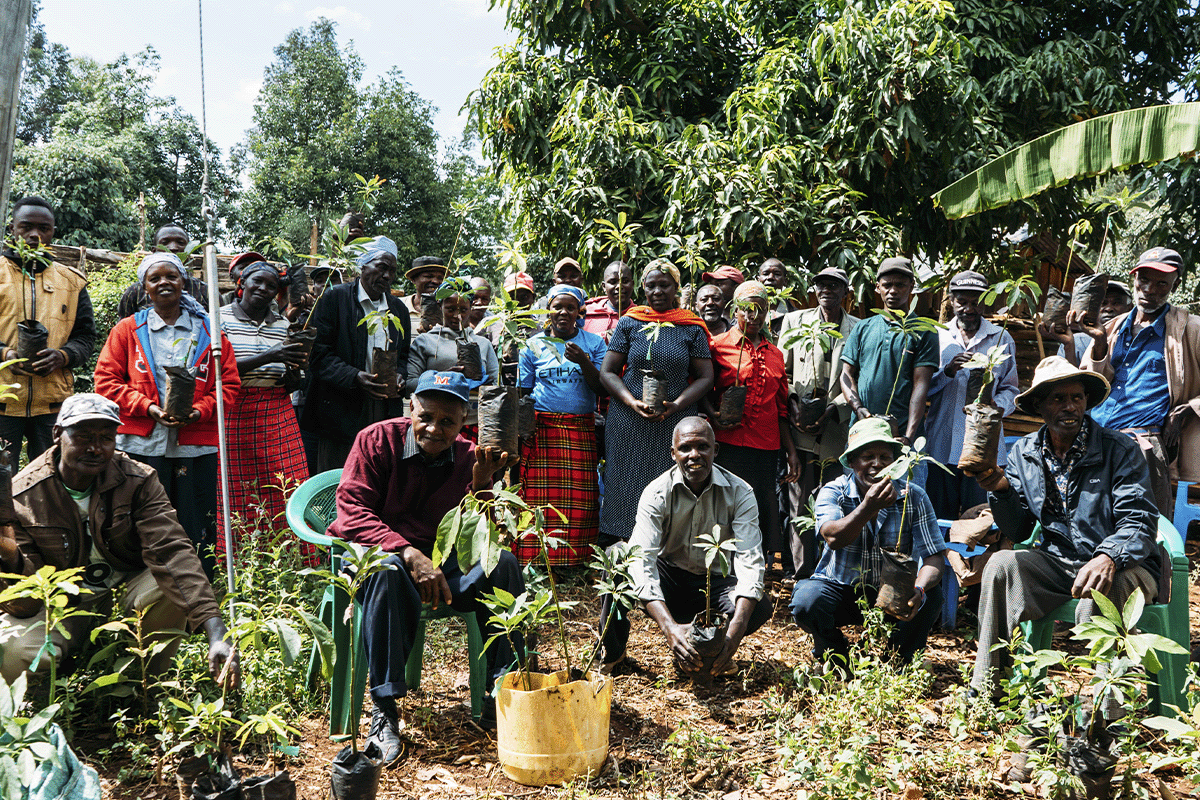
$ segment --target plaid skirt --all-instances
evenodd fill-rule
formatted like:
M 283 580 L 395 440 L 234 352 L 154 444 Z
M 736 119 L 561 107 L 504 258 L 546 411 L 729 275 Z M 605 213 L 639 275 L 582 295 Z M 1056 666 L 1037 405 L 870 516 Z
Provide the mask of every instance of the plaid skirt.
M 292 491 L 309 477 L 303 443 L 288 392 L 283 387 L 241 387 L 236 404 L 227 411 L 227 434 L 230 498 L 229 504 L 235 553 L 249 540 L 256 539 L 266 545 L 280 533 L 299 547 L 306 563 L 311 565 L 320 560 L 314 547 L 295 538 L 290 532 L 284 515 L 286 500 Z M 221 507 L 218 503 L 217 552 L 223 554 L 225 550 Z
M 535 436 L 527 442 L 521 470 L 521 495 L 529 505 L 540 507 L 552 506 L 566 516 L 565 524 L 552 510 L 545 513 L 547 528 L 567 543 L 547 552 L 552 565 L 579 565 L 589 561 L 598 535 L 599 515 L 598 455 L 594 414 L 580 415 L 536 412 L 537 423 Z M 540 557 L 540 551 L 535 539 L 527 537 L 514 542 L 513 551 L 523 565 Z

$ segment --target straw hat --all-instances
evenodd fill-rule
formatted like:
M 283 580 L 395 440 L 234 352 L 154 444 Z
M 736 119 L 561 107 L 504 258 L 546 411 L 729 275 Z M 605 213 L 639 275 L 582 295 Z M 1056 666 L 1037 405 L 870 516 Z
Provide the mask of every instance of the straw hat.
M 1032 386 L 1016 398 L 1016 408 L 1026 414 L 1038 416 L 1037 406 L 1053 386 L 1067 381 L 1081 381 L 1087 394 L 1087 410 L 1091 410 L 1108 396 L 1110 388 L 1108 381 L 1098 373 L 1086 371 L 1073 366 L 1064 358 L 1057 356 L 1050 356 L 1041 361 L 1035 370 Z

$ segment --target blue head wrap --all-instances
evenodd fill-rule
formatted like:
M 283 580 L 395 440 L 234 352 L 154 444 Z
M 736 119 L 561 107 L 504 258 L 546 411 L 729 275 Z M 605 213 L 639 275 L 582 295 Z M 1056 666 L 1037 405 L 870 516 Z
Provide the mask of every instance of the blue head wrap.
M 161 251 L 146 256 L 139 265 L 137 272 L 138 282 L 144 286 L 146 275 L 152 267 L 161 264 L 170 264 L 176 269 L 184 280 L 184 290 L 181 295 L 180 304 L 183 309 L 195 316 L 207 318 L 206 312 L 202 305 L 187 292 L 186 285 L 187 274 L 182 262 L 175 254 L 168 251 Z
M 565 284 L 557 284 L 548 293 L 547 300 L 552 301 L 556 296 L 564 294 L 570 295 L 576 299 L 581 309 L 586 301 L 586 296 L 582 289 L 573 285 Z
M 363 252 L 356 259 L 356 264 L 361 267 L 369 263 L 382 254 L 387 253 L 391 254 L 394 258 L 398 258 L 398 250 L 396 244 L 389 238 L 383 235 L 374 237 L 371 241 L 361 245 Z

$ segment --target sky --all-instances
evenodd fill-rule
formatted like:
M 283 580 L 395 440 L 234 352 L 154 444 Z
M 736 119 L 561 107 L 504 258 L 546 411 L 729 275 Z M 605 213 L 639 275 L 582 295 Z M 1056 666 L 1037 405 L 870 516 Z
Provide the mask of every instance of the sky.
M 365 66 L 364 81 L 369 82 L 397 66 L 412 89 L 439 109 L 434 124 L 443 141 L 461 136 L 467 119 L 458 110 L 495 60 L 493 49 L 515 38 L 504 27 L 503 4 L 489 11 L 489 0 L 254 0 L 203 0 L 204 55 L 208 136 L 226 151 L 240 141 L 252 123 L 253 107 L 265 67 L 274 60 L 273 51 L 293 28 L 305 27 L 322 16 L 336 22 L 339 41 L 343 46 L 352 41 Z M 197 0 L 42 0 L 39 18 L 50 40 L 65 45 L 73 55 L 84 55 L 106 62 L 152 45 L 162 59 L 154 94 L 173 97 L 200 122 L 201 105 Z

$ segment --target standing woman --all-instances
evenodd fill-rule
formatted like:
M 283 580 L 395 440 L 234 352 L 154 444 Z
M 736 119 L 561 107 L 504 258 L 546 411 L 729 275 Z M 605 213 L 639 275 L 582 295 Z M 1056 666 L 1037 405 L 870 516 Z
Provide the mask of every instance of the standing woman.
M 213 551 L 216 541 L 217 471 L 216 376 L 211 351 L 210 319 L 196 300 L 184 292 L 185 270 L 178 257 L 168 251 L 148 255 L 138 267 L 138 279 L 153 304 L 118 322 L 112 329 L 98 359 L 95 375 L 96 392 L 116 402 L 122 413 L 116 448 L 155 468 L 185 530 L 197 548 L 207 574 L 212 578 L 215 562 Z M 166 370 L 168 366 L 187 366 L 197 375 L 192 412 L 186 420 L 166 416 L 162 407 L 166 397 Z M 218 330 L 226 356 L 221 364 L 225 407 L 233 407 L 240 388 L 240 380 L 231 345 Z
M 304 365 L 301 343 L 287 343 L 289 321 L 270 307 L 286 283 L 285 277 L 263 260 L 245 266 L 237 283 L 236 301 L 220 309 L 220 327 L 233 346 L 242 388 L 236 404 L 230 407 L 227 416 L 227 438 L 229 453 L 231 513 L 240 515 L 244 524 L 235 526 L 235 556 L 250 529 L 270 538 L 281 523 L 286 503 L 284 488 L 297 486 L 309 477 L 302 439 L 285 382 Z M 224 554 L 224 540 L 217 540 L 217 553 Z
M 536 416 L 536 433 L 527 444 L 522 460 L 521 493 L 529 506 L 552 506 L 565 515 L 566 521 L 549 512 L 546 519 L 550 527 L 563 527 L 565 544 L 547 552 L 552 565 L 578 565 L 588 562 L 597 538 L 599 518 L 598 453 L 594 415 L 598 395 L 602 393 L 599 373 L 607 348 L 602 336 L 579 329 L 578 322 L 586 297 L 581 288 L 561 283 L 548 292 L 549 328 L 530 337 L 519 357 L 519 387 L 533 392 Z M 524 537 L 513 544 L 513 552 L 522 563 L 529 563 L 541 554 L 536 541 Z
M 460 435 L 475 442 L 478 435 L 478 386 L 494 384 L 499 371 L 499 365 L 494 346 L 490 340 L 471 331 L 467 321 L 472 309 L 472 296 L 456 293 L 443 298 L 440 303 L 442 323 L 415 337 L 409 350 L 405 391 L 409 396 L 415 391 L 422 375 L 428 371 L 444 371 L 462 372 L 463 368 L 458 364 L 457 342 L 464 341 L 463 326 L 468 325 L 465 341 L 475 343 L 480 350 L 482 375 L 480 380 L 467 379 L 472 394 L 467 417 Z
M 715 461 L 751 485 L 757 501 L 763 549 L 769 568 L 773 553 L 787 550 L 787 540 L 781 529 L 776 491 L 778 454 L 782 444 L 786 452 L 788 469 L 783 482 L 794 482 L 799 474 L 800 464 L 788 427 L 788 388 L 784 354 L 762 334 L 768 318 L 767 287 L 753 279 L 739 285 L 734 294 L 736 328 L 713 338 L 712 350 L 716 373 L 716 390 L 722 393 L 731 386 L 741 385 L 747 388 L 743 417 L 739 423 L 724 426 L 707 397 L 702 404 L 713 425 L 719 447 Z

